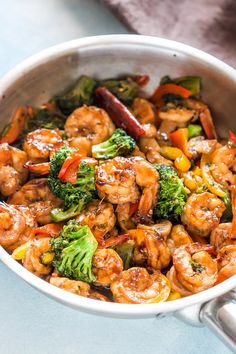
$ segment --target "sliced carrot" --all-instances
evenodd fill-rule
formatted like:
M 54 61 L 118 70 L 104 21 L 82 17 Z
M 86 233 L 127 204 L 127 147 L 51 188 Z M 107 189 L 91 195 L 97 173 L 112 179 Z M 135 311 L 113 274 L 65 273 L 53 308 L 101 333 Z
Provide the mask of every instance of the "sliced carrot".
M 30 161 L 29 161 L 24 164 L 24 168 L 30 171 L 31 172 L 36 173 L 34 174 L 44 175 L 48 174 L 50 170 L 50 162 L 41 163 L 37 164 L 34 164 Z
M 103 245 L 101 245 L 105 248 L 113 247 L 119 244 L 121 244 L 127 240 L 128 238 L 129 240 L 129 234 L 124 234 L 117 236 L 113 236 L 104 241 Z
M 170 138 L 174 146 L 177 147 L 182 150 L 185 155 L 189 158 L 193 157 L 192 156 L 188 149 L 188 129 L 186 128 L 180 128 L 178 129 L 172 133 L 170 133 Z
M 32 230 L 32 233 L 34 236 L 39 235 L 43 235 L 43 236 L 47 235 L 53 237 L 57 237 L 62 229 L 63 227 L 63 223 L 52 223 L 50 224 L 49 224 L 36 228 Z
M 87 154 L 85 150 L 79 149 L 81 150 L 76 151 L 66 158 L 62 166 L 58 175 L 58 178 L 63 181 L 66 182 L 74 183 L 76 182 L 77 172 L 77 168 L 83 157 L 86 157 Z

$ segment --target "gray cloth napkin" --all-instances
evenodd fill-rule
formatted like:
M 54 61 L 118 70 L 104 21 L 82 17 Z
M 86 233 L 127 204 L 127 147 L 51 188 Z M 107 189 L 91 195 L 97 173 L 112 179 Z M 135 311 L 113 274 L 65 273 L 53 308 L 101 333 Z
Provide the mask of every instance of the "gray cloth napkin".
M 236 0 L 135 0 L 100 0 L 109 7 L 120 20 L 133 32 L 140 34 L 150 35 L 167 38 L 185 43 L 196 47 L 214 55 L 232 66 L 236 69 Z

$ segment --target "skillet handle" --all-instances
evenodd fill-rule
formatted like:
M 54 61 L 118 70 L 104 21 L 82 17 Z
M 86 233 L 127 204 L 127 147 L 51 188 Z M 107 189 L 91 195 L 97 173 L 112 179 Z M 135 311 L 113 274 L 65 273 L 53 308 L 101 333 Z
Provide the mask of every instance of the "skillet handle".
M 210 301 L 204 304 L 201 309 L 200 314 L 200 321 L 210 328 L 235 354 L 236 352 L 236 294 L 235 290 L 228 293 L 223 296 Z

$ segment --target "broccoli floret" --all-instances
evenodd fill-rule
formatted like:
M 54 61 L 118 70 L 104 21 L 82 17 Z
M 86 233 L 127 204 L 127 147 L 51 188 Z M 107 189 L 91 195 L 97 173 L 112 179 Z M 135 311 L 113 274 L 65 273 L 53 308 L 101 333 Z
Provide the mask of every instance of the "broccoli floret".
M 54 99 L 56 103 L 62 112 L 68 115 L 76 109 L 84 104 L 88 105 L 92 103 L 92 96 L 96 85 L 96 81 L 93 79 L 87 76 L 83 75 L 79 79 L 75 86 L 74 86 L 68 91 L 65 94 L 57 96 Z
M 128 105 L 132 103 L 135 97 L 137 96 L 139 87 L 137 83 L 131 78 L 127 77 L 129 78 L 121 79 L 122 80 L 117 79 L 113 79 L 105 80 L 100 82 L 100 86 L 104 86 L 105 87 L 110 91 L 120 100 L 124 103 Z
M 22 133 L 27 133 L 35 130 L 40 128 L 51 129 L 59 128 L 60 129 L 64 129 L 64 125 L 66 120 L 66 116 L 64 116 L 55 106 L 55 109 L 51 108 L 43 107 L 41 108 L 32 108 L 32 115 L 29 115 L 28 120 L 27 118 L 24 128 L 24 132 Z
M 160 176 L 159 185 L 159 190 L 158 201 L 154 211 L 154 217 L 157 219 L 166 219 L 174 221 L 178 221 L 181 214 L 187 198 L 187 195 L 182 182 L 177 173 L 171 166 L 167 165 L 155 164 L 154 166 L 158 171 Z
M 55 254 L 53 261 L 53 265 L 58 272 L 63 276 L 74 279 L 79 280 L 85 281 L 89 283 L 94 282 L 96 279 L 92 272 L 92 260 L 93 256 L 98 244 L 92 233 L 90 229 L 87 225 L 83 226 L 79 225 L 75 220 L 69 221 L 67 225 L 65 225 L 60 233 L 59 237 L 51 239 L 52 250 Z
M 51 213 L 52 217 L 55 221 L 60 221 L 68 219 L 74 216 L 79 214 L 88 203 L 92 200 L 95 195 L 95 182 L 94 177 L 95 167 L 88 165 L 85 161 L 80 163 L 78 167 L 77 180 L 75 184 L 69 182 L 65 182 L 61 181 L 58 177 L 59 172 L 62 166 L 64 161 L 69 155 L 75 151 L 74 149 L 66 146 L 64 146 L 56 152 L 53 157 L 51 161 L 49 174 L 48 181 L 49 186 L 53 194 L 64 201 L 64 208 L 57 208 L 53 209 Z
M 123 129 L 119 128 L 114 131 L 114 132 L 110 138 L 104 142 L 101 143 L 93 146 L 92 149 L 92 155 L 94 158 L 101 159 L 106 159 L 113 158 L 117 156 L 125 156 L 132 152 L 135 146 L 135 140 L 126 133 Z

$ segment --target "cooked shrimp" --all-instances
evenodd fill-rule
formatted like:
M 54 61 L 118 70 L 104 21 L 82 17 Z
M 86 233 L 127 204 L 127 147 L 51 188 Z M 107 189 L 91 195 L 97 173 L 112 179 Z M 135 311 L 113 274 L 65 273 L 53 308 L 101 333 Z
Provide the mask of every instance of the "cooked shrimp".
M 212 232 L 210 238 L 210 242 L 216 249 L 217 250 L 221 249 L 224 246 L 228 245 L 232 245 L 236 244 L 236 236 L 231 234 L 232 227 L 232 223 L 220 223 Z
M 159 176 L 158 173 L 154 167 L 144 159 L 137 157 L 127 158 L 117 157 L 101 164 L 96 171 L 96 186 L 100 197 L 114 204 L 133 203 L 137 202 L 140 199 L 139 204 L 138 210 L 141 218 L 149 218 L 152 214 L 152 210 L 156 202 Z M 140 193 L 138 187 L 142 188 L 142 194 L 140 198 Z
M 41 260 L 42 255 L 47 252 L 51 249 L 50 240 L 50 238 L 46 237 L 44 238 L 36 239 L 32 240 L 29 247 L 26 252 L 24 257 L 22 260 L 23 266 L 38 277 L 42 277 L 49 274 L 51 271 L 51 265 L 44 265 Z
M 170 252 L 165 241 L 163 239 L 157 232 L 151 229 L 145 228 L 145 225 L 143 225 L 143 228 L 136 229 L 128 231 L 131 240 L 135 242 L 134 254 L 133 259 L 135 264 L 140 265 L 144 265 L 145 263 L 149 266 L 156 270 L 159 270 L 168 266 L 170 262 L 171 257 L 170 256 Z
M 51 284 L 57 287 L 72 293 L 86 297 L 88 297 L 90 293 L 90 285 L 82 281 L 74 280 L 69 279 L 65 277 L 60 277 L 56 275 L 58 274 L 53 273 L 49 280 L 50 284 Z
M 129 203 L 126 203 L 122 204 L 118 204 L 116 208 L 117 220 L 122 230 L 127 231 L 127 230 L 135 228 L 136 224 L 132 217 L 132 216 L 138 209 L 138 203 L 133 203 L 135 204 Z M 132 212 L 133 205 L 135 208 L 134 212 Z
M 93 272 L 96 277 L 96 281 L 95 284 L 98 285 L 105 286 L 109 286 L 117 277 L 123 270 L 123 262 L 122 260 L 116 251 L 112 249 L 97 249 L 94 255 L 92 264 L 93 268 Z
M 147 137 L 143 137 L 141 138 L 140 138 L 138 143 L 140 148 L 143 153 L 145 153 L 147 160 L 151 163 L 168 164 L 172 164 L 172 161 L 168 160 L 161 155 L 160 152 L 160 147 L 157 141 L 154 137 L 151 138 Z
M 9 196 L 15 192 L 27 180 L 28 172 L 24 169 L 24 165 L 27 160 L 27 156 L 25 152 L 13 147 L 8 145 L 7 143 L 2 143 L 4 144 L 0 144 L 0 192 L 5 196 Z
M 217 281 L 217 284 L 234 275 L 236 275 L 236 246 L 235 244 L 233 245 L 227 245 L 220 249 L 217 255 L 217 258 L 219 270 Z
M 111 289 L 114 298 L 116 302 L 123 303 L 135 304 L 148 303 L 153 303 L 166 301 L 169 295 L 170 291 L 170 286 L 167 278 L 159 272 L 155 271 L 150 275 L 145 268 L 134 267 L 122 272 L 119 276 L 111 285 Z
M 214 152 L 216 148 L 218 143 L 216 139 L 206 139 L 202 136 L 196 136 L 198 137 L 191 138 L 188 142 L 188 149 L 190 153 L 191 153 L 193 157 L 197 157 L 200 154 L 210 154 Z
M 23 144 L 23 148 L 26 153 L 31 161 L 35 163 L 39 163 L 49 161 L 50 156 L 51 152 L 55 150 L 56 148 L 60 148 L 63 144 L 63 142 L 60 131 L 57 129 L 53 130 L 45 129 L 38 129 L 34 131 L 29 133 L 28 133 Z
M 101 244 L 104 239 L 104 236 L 114 228 L 116 222 L 116 218 L 114 212 L 112 204 L 104 202 L 98 200 L 94 200 L 86 207 L 76 219 L 81 225 L 88 225 L 96 239 Z
M 77 109 L 71 113 L 67 120 L 65 124 L 65 132 L 69 138 L 69 144 L 74 147 L 81 148 L 85 149 L 91 155 L 91 149 L 92 145 L 98 144 L 108 139 L 112 134 L 115 129 L 115 127 L 112 121 L 106 112 L 102 109 L 92 106 L 84 106 Z
M 106 302 L 110 302 L 109 298 L 106 296 L 97 291 L 93 290 L 91 290 L 88 297 L 92 299 L 101 301 Z
M 196 293 L 207 289 L 214 285 L 215 281 L 216 281 L 218 272 L 216 259 L 213 259 L 209 253 L 209 251 L 212 251 L 213 247 L 209 245 L 204 245 L 196 243 L 192 243 L 180 247 L 175 250 L 173 254 L 173 265 L 175 269 L 179 282 L 188 290 L 193 293 Z
M 36 221 L 42 224 L 47 224 L 53 221 L 52 220 L 50 213 L 52 209 L 61 205 L 61 201 L 53 195 L 48 186 L 47 179 L 45 178 L 41 178 L 37 179 L 33 179 L 28 182 L 17 192 L 12 196 L 8 200 L 9 204 L 20 205 L 25 205 L 29 207 L 35 217 Z
M 225 209 L 225 205 L 224 202 L 213 194 L 208 192 L 204 192 L 200 194 L 192 194 L 188 199 L 184 207 L 181 217 L 181 221 L 186 227 L 189 232 L 198 235 L 202 237 L 207 237 L 210 233 L 219 223 L 222 215 Z
M 22 244 L 26 242 L 31 236 L 31 232 L 32 228 L 37 226 L 31 214 L 30 210 L 26 207 L 21 206 L 19 207 L 14 207 L 4 203 L 0 203 L 0 245 L 6 247 L 8 251 L 12 251 Z
M 181 283 L 178 279 L 176 271 L 174 266 L 172 266 L 170 270 L 169 270 L 167 274 L 167 278 L 169 279 L 171 286 L 171 291 L 175 291 L 179 293 L 183 297 L 188 296 L 192 294 L 192 292 L 186 289 Z
M 139 229 L 151 230 L 158 234 L 158 236 L 160 240 L 164 240 L 166 241 L 169 234 L 170 234 L 172 226 L 171 222 L 167 220 L 161 220 L 157 223 L 159 224 L 148 225 L 144 225 L 140 224 L 136 227 Z
M 228 188 L 229 187 L 234 184 L 235 184 L 236 176 L 236 148 L 233 147 L 228 144 L 224 146 L 217 149 L 213 155 L 212 162 L 211 171 L 214 178 L 217 182 L 223 185 Z
M 170 137 L 170 133 L 176 130 L 177 126 L 178 126 L 176 122 L 171 121 L 167 120 L 163 120 L 161 123 L 157 132 L 157 138 L 158 142 L 161 146 L 164 145 L 171 145 Z
M 179 247 L 183 245 L 189 244 L 193 242 L 193 241 L 190 236 L 185 229 L 183 225 L 174 225 L 172 229 L 169 237 L 167 241 L 167 244 L 170 250 L 171 254 L 173 254 L 174 250 Z
M 158 117 L 163 120 L 166 120 L 174 122 L 174 123 L 183 124 L 187 123 L 190 119 L 192 119 L 194 115 L 194 111 L 191 110 L 184 107 L 176 107 L 172 108 L 172 107 L 165 111 L 161 111 L 158 113 Z
M 134 115 L 139 121 L 142 124 L 149 124 L 147 123 L 155 124 L 156 117 L 154 109 L 154 106 L 150 102 L 143 98 L 139 98 L 139 97 L 134 99 L 133 103 L 131 108 Z

